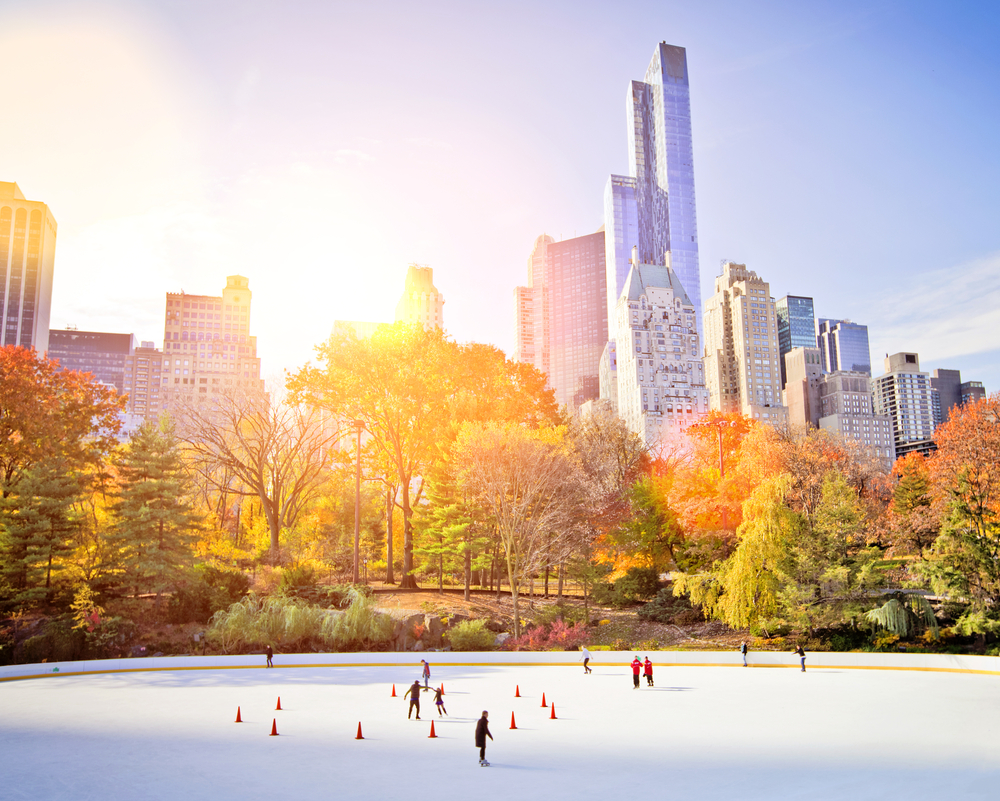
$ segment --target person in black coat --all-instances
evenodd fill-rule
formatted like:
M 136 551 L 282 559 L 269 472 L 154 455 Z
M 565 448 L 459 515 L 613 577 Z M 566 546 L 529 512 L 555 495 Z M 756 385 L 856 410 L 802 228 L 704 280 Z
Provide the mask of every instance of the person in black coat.
M 484 710 L 480 719 L 478 719 L 475 736 L 475 744 L 480 750 L 480 764 L 483 766 L 489 765 L 485 758 L 486 742 L 486 737 L 493 739 L 488 727 L 488 711 Z
M 421 686 L 418 678 L 409 688 L 404 694 L 404 699 L 408 694 L 410 697 L 410 703 L 408 711 L 408 720 L 410 717 L 415 707 L 416 713 L 416 719 L 420 721 L 420 698 Z
M 273 666 L 272 659 L 273 661 L 273 650 L 271 645 L 266 646 L 266 668 L 272 668 Z

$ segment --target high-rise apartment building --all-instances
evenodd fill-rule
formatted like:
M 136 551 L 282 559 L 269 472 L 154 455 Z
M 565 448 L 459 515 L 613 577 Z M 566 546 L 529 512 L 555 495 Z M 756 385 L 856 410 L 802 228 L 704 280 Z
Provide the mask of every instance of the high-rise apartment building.
M 651 445 L 666 434 L 679 431 L 702 418 L 709 410 L 708 392 L 705 385 L 694 306 L 676 274 L 668 265 L 640 264 L 636 247 L 632 266 L 616 308 L 614 333 L 617 347 L 617 412 L 630 429 Z
M 27 200 L 15 182 L 0 182 L 0 316 L 0 346 L 16 345 L 35 349 L 40 354 L 47 353 L 57 224 L 45 203 Z
M 812 298 L 787 295 L 776 301 L 775 308 L 776 313 L 779 354 L 779 366 L 782 387 L 787 381 L 786 365 L 784 357 L 795 348 L 816 348 L 816 328 Z
M 820 383 L 823 375 L 819 350 L 814 347 L 796 347 L 781 356 L 784 365 L 786 378 L 783 391 L 783 401 L 787 410 L 788 422 L 791 427 L 799 429 L 818 426 L 820 415 Z
M 608 340 L 608 325 L 605 302 L 605 237 L 603 229 L 595 233 L 557 242 L 545 235 L 538 237 L 529 260 L 529 287 L 518 287 L 515 291 L 516 360 L 530 363 L 547 375 L 549 385 L 554 391 L 557 402 L 572 411 L 588 400 L 599 397 L 599 364 L 602 352 Z
M 403 294 L 397 304 L 395 314 L 395 322 L 417 322 L 422 324 L 425 329 L 433 327 L 444 328 L 443 317 L 444 297 L 433 284 L 433 268 L 410 263 L 407 270 Z
M 657 46 L 643 81 L 631 81 L 626 99 L 630 176 L 610 175 L 605 194 L 605 237 L 607 272 L 607 311 L 610 329 L 614 329 L 615 311 L 630 269 L 632 247 L 638 247 L 639 263 L 665 266 L 670 252 L 670 265 L 695 308 L 697 331 L 701 332 L 701 295 L 695 199 L 689 82 L 685 48 L 662 43 Z
M 986 397 L 986 391 L 984 385 L 978 381 L 968 381 L 961 384 L 962 405 L 976 402 Z
M 221 296 L 190 295 L 185 293 L 167 293 L 165 315 L 161 407 L 169 407 L 182 399 L 204 401 L 213 395 L 232 389 L 263 391 L 264 383 L 261 377 L 256 337 L 249 334 L 252 295 L 247 278 L 237 275 L 228 277 Z
M 914 353 L 897 353 L 885 358 L 885 374 L 871 380 L 875 414 L 889 417 L 892 421 L 895 455 L 899 457 L 911 452 L 929 453 L 935 449 L 933 441 L 934 426 L 933 407 L 933 392 L 928 374 L 920 371 L 918 355 Z
M 871 361 L 867 326 L 859 325 L 847 320 L 834 320 L 822 318 L 817 322 L 816 339 L 823 361 L 824 372 L 831 373 L 839 371 L 863 372 L 871 376 Z
M 136 340 L 133 334 L 81 331 L 75 329 L 55 330 L 48 331 L 48 357 L 58 361 L 62 369 L 92 374 L 97 381 L 114 386 L 119 394 L 125 393 L 126 363 L 136 349 Z
M 769 285 L 742 264 L 725 262 L 722 274 L 715 279 L 715 294 L 707 300 L 705 307 L 705 378 L 713 409 L 738 413 L 772 425 L 784 425 L 787 421 L 786 408 L 782 405 L 775 305 L 769 293 Z
M 942 369 L 935 369 L 931 375 L 930 382 L 932 389 L 933 416 L 935 428 L 948 420 L 952 409 L 962 404 L 962 382 L 960 370 Z
M 166 370 L 163 366 L 164 356 L 162 352 L 155 348 L 153 341 L 142 341 L 139 347 L 136 347 L 126 360 L 124 378 L 125 390 L 128 394 L 127 412 L 135 417 L 154 421 L 160 414 L 165 391 L 163 380 L 167 375 Z
M 895 449 L 892 418 L 885 414 L 875 414 L 873 402 L 872 384 L 869 374 L 861 371 L 839 371 L 834 373 L 823 375 L 819 385 L 820 409 L 818 428 L 836 433 L 847 440 L 852 440 L 863 446 L 879 459 L 888 470 L 895 459 Z

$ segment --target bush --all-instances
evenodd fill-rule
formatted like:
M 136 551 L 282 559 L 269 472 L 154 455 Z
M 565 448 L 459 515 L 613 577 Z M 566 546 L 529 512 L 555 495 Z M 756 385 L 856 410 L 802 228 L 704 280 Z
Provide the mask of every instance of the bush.
M 481 651 L 492 650 L 496 635 L 488 629 L 486 621 L 482 619 L 476 619 L 461 622 L 452 627 L 445 632 L 444 637 L 454 651 Z
M 611 584 L 601 582 L 595 584 L 592 593 L 594 602 L 599 605 L 622 607 L 632 605 L 642 600 L 650 598 L 656 595 L 660 587 L 658 572 L 653 568 L 633 567 L 628 570 L 626 574 Z
M 585 624 L 581 622 L 569 626 L 563 621 L 557 620 L 548 625 L 532 627 L 518 638 L 510 638 L 505 642 L 504 647 L 509 650 L 572 650 L 587 642 L 590 636 Z
M 168 608 L 168 619 L 173 623 L 197 622 L 206 624 L 214 613 L 227 608 L 245 596 L 250 586 L 250 579 L 241 571 L 230 569 L 221 569 L 205 564 L 195 566 L 190 577 L 178 590 L 171 599 Z
M 671 589 L 669 587 L 660 589 L 652 601 L 642 606 L 637 612 L 637 616 L 642 619 L 662 623 L 679 623 L 683 624 L 699 622 L 703 619 L 701 613 L 693 609 L 686 599 L 674 596 Z
M 557 620 L 572 623 L 583 621 L 585 617 L 584 607 L 568 603 L 563 600 L 548 606 L 542 607 L 534 617 L 533 624 L 537 626 L 549 626 Z

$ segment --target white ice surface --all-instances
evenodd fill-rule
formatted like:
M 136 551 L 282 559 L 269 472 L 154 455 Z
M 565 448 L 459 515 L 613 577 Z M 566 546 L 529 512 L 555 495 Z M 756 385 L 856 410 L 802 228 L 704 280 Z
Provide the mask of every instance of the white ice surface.
M 419 674 L 419 665 L 180 670 L 54 677 L 0 682 L 0 799 L 59 799 L 113 801 L 225 799 L 565 799 L 853 799 L 1000 799 L 1000 676 L 895 670 L 809 669 L 744 669 L 737 667 L 659 667 L 655 687 L 635 690 L 627 667 L 602 665 L 599 654 L 591 676 L 577 666 L 448 665 L 435 661 L 432 685 L 443 682 L 449 718 L 437 718 L 430 692 L 422 696 L 422 721 L 407 720 L 403 692 Z M 486 748 L 491 768 L 480 768 L 472 736 L 481 710 L 488 708 L 494 740 Z M 556 721 L 540 705 L 542 692 L 556 707 Z M 281 736 L 268 737 L 274 718 Z M 366 739 L 354 740 L 359 720 Z M 438 738 L 427 738 L 433 718 Z M 516 714 L 517 731 L 509 729 L 511 713 Z M 233 723 L 239 705 L 244 723 Z

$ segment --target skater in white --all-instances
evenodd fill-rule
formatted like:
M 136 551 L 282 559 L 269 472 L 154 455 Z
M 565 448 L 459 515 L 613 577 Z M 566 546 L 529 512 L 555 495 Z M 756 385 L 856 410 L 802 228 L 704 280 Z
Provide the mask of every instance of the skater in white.
M 592 656 L 586 646 L 581 646 L 582 655 L 581 657 L 586 675 L 593 671 L 587 666 Z
M 480 766 L 488 766 L 491 764 L 485 760 L 486 742 L 486 737 L 493 739 L 488 727 L 488 711 L 484 710 L 481 717 L 477 723 L 475 738 L 475 744 L 480 750 Z

